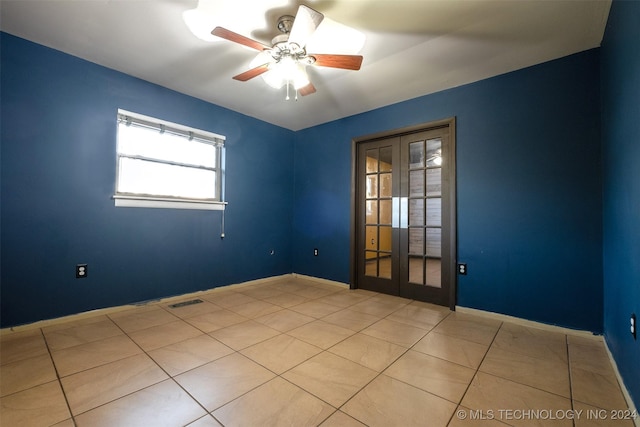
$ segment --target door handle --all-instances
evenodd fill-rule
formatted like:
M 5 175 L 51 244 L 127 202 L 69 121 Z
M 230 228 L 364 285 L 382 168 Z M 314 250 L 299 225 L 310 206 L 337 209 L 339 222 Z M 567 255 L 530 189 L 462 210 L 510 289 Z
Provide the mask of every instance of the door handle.
M 400 200 L 400 228 L 406 229 L 408 226 L 408 198 L 406 197 L 401 197 Z
M 399 226 L 400 206 L 400 202 L 399 197 L 393 197 L 392 200 L 392 228 L 398 228 Z
M 408 228 L 408 197 L 392 197 L 392 228 Z

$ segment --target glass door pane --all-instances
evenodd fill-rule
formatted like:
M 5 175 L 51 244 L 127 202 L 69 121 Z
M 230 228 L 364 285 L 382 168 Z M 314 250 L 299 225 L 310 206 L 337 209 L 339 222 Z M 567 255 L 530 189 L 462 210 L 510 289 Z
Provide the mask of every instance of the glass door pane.
M 383 146 L 366 150 L 365 209 L 365 225 L 364 242 L 361 242 L 361 247 L 364 248 L 365 276 L 388 279 L 392 278 L 392 243 L 393 238 L 392 227 L 393 159 L 391 146 Z
M 434 138 L 409 143 L 409 149 L 408 164 L 405 172 L 408 180 L 408 253 L 407 262 L 408 280 L 410 284 L 433 287 L 441 287 L 442 207 L 442 196 L 441 192 L 442 142 L 440 138 Z

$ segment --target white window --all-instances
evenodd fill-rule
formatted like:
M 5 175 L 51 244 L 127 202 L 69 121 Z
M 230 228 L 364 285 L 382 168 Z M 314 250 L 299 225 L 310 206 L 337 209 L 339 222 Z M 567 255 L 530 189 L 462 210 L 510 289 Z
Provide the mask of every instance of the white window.
M 190 209 L 223 210 L 225 206 L 223 196 L 223 146 L 225 137 L 220 135 L 132 113 L 118 109 L 116 191 L 114 197 L 116 206 Z

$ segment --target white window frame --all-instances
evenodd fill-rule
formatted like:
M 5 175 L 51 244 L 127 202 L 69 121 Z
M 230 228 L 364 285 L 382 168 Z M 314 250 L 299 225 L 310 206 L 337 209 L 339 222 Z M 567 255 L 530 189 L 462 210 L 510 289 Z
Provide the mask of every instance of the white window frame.
M 124 110 L 118 108 L 117 119 L 117 124 L 125 123 L 132 126 L 139 126 L 162 133 L 169 133 L 214 146 L 217 151 L 216 157 L 217 161 L 213 168 L 205 168 L 216 172 L 216 199 L 196 199 L 180 197 L 171 197 L 143 194 L 123 193 L 118 190 L 119 183 L 120 159 L 125 158 L 130 158 L 156 161 L 163 164 L 187 167 L 191 166 L 179 163 L 163 160 L 146 159 L 139 156 L 133 156 L 121 153 L 117 142 L 116 149 L 116 172 L 115 193 L 113 197 L 116 207 L 136 207 L 209 210 L 224 210 L 226 205 L 224 198 L 224 146 L 225 136 L 158 119 Z

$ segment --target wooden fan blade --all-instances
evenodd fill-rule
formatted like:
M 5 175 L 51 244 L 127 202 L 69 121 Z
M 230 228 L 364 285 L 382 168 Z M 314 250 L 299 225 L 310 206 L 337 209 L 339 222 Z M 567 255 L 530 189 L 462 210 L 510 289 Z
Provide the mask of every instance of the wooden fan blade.
M 309 54 L 308 56 L 312 57 L 316 60 L 313 65 L 336 68 L 354 70 L 359 70 L 364 57 L 357 55 L 349 55 L 327 54 Z
M 270 47 L 252 39 L 246 37 L 234 32 L 224 28 L 217 26 L 211 33 L 211 34 L 233 42 L 241 44 L 259 51 L 262 51 L 266 49 L 270 49 Z
M 233 77 L 233 79 L 241 81 L 247 81 L 264 73 L 269 70 L 269 63 L 264 64 L 244 72 L 240 74 Z
M 312 94 L 316 92 L 316 89 L 312 83 L 309 83 L 309 84 L 297 90 L 301 96 L 304 96 Z
M 301 4 L 298 9 L 293 25 L 289 34 L 288 42 L 297 44 L 299 47 L 303 48 L 311 36 L 316 30 L 324 18 L 323 14 Z

